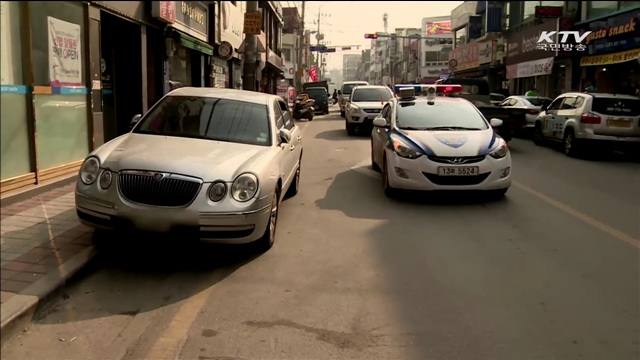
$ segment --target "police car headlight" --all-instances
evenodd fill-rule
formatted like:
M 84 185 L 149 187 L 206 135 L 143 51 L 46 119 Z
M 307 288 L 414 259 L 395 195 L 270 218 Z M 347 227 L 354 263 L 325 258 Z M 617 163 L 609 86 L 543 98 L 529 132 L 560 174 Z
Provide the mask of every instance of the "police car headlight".
M 489 154 L 492 157 L 496 159 L 504 158 L 508 153 L 509 152 L 508 145 L 503 141 L 500 146 L 499 146 L 493 151 Z
M 392 136 L 391 139 L 394 150 L 400 157 L 411 159 L 415 159 L 423 155 L 422 153 L 412 147 L 400 138 L 396 136 Z

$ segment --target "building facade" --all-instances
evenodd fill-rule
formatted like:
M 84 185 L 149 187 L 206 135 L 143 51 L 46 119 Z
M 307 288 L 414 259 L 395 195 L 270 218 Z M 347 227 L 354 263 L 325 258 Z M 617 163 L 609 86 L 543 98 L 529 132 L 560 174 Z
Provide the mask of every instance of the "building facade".
M 242 65 L 240 53 L 238 51 L 242 44 L 244 37 L 243 30 L 244 18 L 244 14 L 246 10 L 246 1 L 220 1 L 208 6 L 213 9 L 215 22 L 211 24 L 215 30 L 210 32 L 209 37 L 210 43 L 214 45 L 215 49 L 214 55 L 211 60 L 210 85 L 208 86 L 242 89 Z
M 279 1 L 259 1 L 259 8 L 262 13 L 262 34 L 258 37 L 258 41 L 261 42 L 265 51 L 261 56 L 261 60 L 258 69 L 262 73 L 259 89 L 263 92 L 276 95 L 280 80 L 284 79 L 285 70 L 285 66 L 281 56 L 283 25 L 284 27 L 283 9 Z
M 423 83 L 432 83 L 440 78 L 448 76 L 449 70 L 448 71 L 449 54 L 453 47 L 453 33 L 451 29 L 451 19 L 449 16 L 422 18 L 421 38 L 419 44 L 419 53 L 420 73 L 417 80 Z
M 343 73 L 342 75 L 343 81 L 353 81 L 358 80 L 358 70 L 362 57 L 360 54 L 343 54 Z

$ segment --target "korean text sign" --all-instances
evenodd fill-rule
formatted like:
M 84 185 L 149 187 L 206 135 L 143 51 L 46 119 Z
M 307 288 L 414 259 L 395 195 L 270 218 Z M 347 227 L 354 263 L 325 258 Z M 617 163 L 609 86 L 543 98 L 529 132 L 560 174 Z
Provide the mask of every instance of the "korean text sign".
M 80 25 L 60 20 L 52 17 L 48 17 L 49 49 L 49 75 L 52 86 L 82 86 L 82 58 L 81 35 L 81 29 Z

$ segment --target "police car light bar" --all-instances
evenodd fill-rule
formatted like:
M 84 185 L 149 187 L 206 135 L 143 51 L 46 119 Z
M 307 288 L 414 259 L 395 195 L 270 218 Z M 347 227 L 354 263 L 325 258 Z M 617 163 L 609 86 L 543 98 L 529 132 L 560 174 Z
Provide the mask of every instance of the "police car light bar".
M 414 100 L 415 98 L 415 89 L 412 87 L 404 87 L 399 89 L 399 94 L 400 100 L 404 100 L 405 101 L 410 100 Z
M 453 85 L 445 84 L 447 85 L 441 84 L 435 84 L 437 85 L 432 85 L 436 87 L 436 91 L 438 94 L 457 93 L 461 93 L 462 91 L 462 86 L 460 85 Z

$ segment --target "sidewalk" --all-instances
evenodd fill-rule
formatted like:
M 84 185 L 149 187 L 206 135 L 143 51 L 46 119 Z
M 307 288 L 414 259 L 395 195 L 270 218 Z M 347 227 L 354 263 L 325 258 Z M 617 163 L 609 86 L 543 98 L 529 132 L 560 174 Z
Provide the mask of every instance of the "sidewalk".
M 0 257 L 1 269 L 0 301 L 1 305 L 1 320 L 0 329 L 4 335 L 6 328 L 19 320 L 29 321 L 38 303 L 64 284 L 66 280 L 84 266 L 96 254 L 91 239 L 93 231 L 89 228 L 80 224 L 75 213 L 74 195 L 75 183 L 49 191 L 28 200 L 0 208 L 1 253 Z

